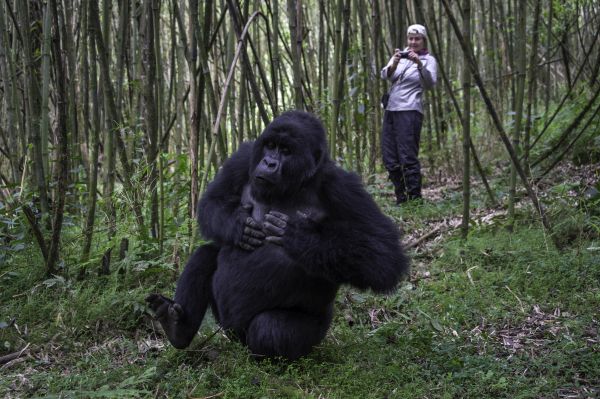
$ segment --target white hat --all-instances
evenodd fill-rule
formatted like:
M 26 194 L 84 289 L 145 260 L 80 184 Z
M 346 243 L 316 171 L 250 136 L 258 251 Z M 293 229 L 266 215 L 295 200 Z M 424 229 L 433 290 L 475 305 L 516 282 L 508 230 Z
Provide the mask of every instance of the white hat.
M 412 34 L 418 34 L 422 35 L 426 40 L 427 37 L 427 33 L 426 28 L 422 25 L 418 24 L 414 24 L 410 26 L 409 26 L 407 30 L 407 35 Z

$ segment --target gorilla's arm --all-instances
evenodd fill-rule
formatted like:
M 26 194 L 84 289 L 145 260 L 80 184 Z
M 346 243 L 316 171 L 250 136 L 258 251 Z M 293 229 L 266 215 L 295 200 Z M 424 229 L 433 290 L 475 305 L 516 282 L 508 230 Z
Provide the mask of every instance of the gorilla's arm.
M 261 227 L 250 217 L 250 208 L 240 206 L 243 188 L 249 181 L 249 165 L 252 153 L 252 143 L 248 142 L 241 145 L 238 151 L 225 162 L 215 178 L 208 186 L 198 205 L 198 221 L 203 237 L 215 241 L 218 245 L 229 244 L 235 244 L 247 250 L 252 250 L 261 245 L 264 234 L 260 231 Z
M 325 218 L 320 221 L 315 221 L 301 215 L 291 215 L 280 243 L 294 260 L 310 274 L 320 276 L 337 283 L 348 283 L 359 288 L 370 288 L 376 291 L 388 291 L 394 288 L 400 279 L 408 270 L 408 261 L 401 248 L 399 231 L 396 225 L 381 212 L 369 194 L 365 191 L 359 178 L 338 168 L 332 167 L 325 171 L 320 194 L 326 209 Z

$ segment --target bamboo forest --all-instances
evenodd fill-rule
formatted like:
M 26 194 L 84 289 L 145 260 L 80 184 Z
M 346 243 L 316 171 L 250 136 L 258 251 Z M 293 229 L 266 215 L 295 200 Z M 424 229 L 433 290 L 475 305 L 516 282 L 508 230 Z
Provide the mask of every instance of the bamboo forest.
M 600 0 L 284 0 L 0 0 L 0 397 L 13 398 L 598 398 L 600 393 Z

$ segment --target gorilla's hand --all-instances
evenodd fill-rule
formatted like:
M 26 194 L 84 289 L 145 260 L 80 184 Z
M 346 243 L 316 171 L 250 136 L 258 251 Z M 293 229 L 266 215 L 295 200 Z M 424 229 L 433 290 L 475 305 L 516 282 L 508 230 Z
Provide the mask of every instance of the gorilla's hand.
M 250 251 L 254 250 L 263 244 L 263 240 L 265 239 L 265 234 L 261 229 L 261 227 L 252 217 L 248 216 L 245 220 L 241 239 L 238 245 L 241 248 Z
M 250 216 L 251 205 L 243 205 L 240 214 L 243 221 L 241 235 L 237 245 L 241 248 L 248 251 L 252 251 L 262 245 L 266 235 L 262 230 L 261 225 Z
M 288 225 L 289 217 L 285 214 L 275 211 L 271 211 L 265 215 L 265 220 L 263 224 L 264 231 L 266 235 L 265 241 L 278 245 L 283 245 L 283 236 L 285 232 Z
M 317 211 L 309 210 L 303 211 L 296 211 L 296 218 L 291 218 L 286 214 L 276 211 L 271 211 L 265 215 L 265 221 L 263 224 L 263 230 L 266 234 L 265 241 L 279 245 L 284 245 L 284 238 L 295 242 L 302 239 L 307 233 L 314 232 L 318 223 L 323 219 L 323 215 Z

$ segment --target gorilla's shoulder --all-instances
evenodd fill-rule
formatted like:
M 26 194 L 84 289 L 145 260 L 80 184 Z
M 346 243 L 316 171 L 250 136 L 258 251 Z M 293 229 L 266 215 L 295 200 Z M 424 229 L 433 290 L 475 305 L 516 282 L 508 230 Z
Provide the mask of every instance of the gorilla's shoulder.
M 249 169 L 252 156 L 253 142 L 242 142 L 237 151 L 232 154 L 223 164 L 222 169 L 231 171 L 232 172 L 237 171 L 247 175 Z
M 219 192 L 223 189 L 229 190 L 231 192 L 239 192 L 249 179 L 249 171 L 252 153 L 253 142 L 245 142 L 239 145 L 238 150 L 229 157 L 223 164 L 219 170 L 214 180 L 210 183 L 209 188 L 215 189 Z
M 324 166 L 321 176 L 320 185 L 320 189 L 321 195 L 327 206 L 332 212 L 353 213 L 356 207 L 361 208 L 372 205 L 373 201 L 371 197 L 367 192 L 361 179 L 356 173 L 347 171 L 332 162 Z
M 232 154 L 225 162 L 223 165 L 223 167 L 231 165 L 231 167 L 239 167 L 243 165 L 244 167 L 248 168 L 250 160 L 252 156 L 253 147 L 254 141 L 247 141 L 242 143 L 241 143 L 237 151 Z
M 323 189 L 331 188 L 356 190 L 357 189 L 364 191 L 364 187 L 360 176 L 353 172 L 347 171 L 337 165 L 333 162 L 330 162 L 322 168 L 322 182 L 325 187 Z

